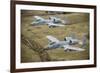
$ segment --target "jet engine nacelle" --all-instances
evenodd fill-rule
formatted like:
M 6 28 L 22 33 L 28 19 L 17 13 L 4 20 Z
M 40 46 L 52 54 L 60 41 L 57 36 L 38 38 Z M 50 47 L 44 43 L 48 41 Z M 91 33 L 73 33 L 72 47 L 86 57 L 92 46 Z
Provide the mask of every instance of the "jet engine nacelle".
M 70 45 L 77 44 L 78 42 L 78 40 L 76 39 L 71 38 L 73 37 L 65 37 L 64 40 L 68 42 Z
M 59 18 L 53 17 L 49 17 L 50 20 L 54 23 L 61 23 L 61 20 Z

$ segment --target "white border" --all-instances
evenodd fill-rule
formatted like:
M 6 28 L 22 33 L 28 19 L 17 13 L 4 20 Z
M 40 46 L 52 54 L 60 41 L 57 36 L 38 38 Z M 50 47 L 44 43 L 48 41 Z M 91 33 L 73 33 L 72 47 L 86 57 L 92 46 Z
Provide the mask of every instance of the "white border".
M 41 6 L 27 5 L 22 5 L 18 4 L 20 5 L 16 5 L 16 14 L 15 12 L 16 16 L 16 69 L 30 68 L 34 68 L 47 67 L 53 67 L 57 66 L 55 67 L 60 66 L 70 66 L 79 65 L 94 64 L 94 10 L 92 9 L 78 8 L 64 7 L 55 7 L 45 6 Z M 83 60 L 77 61 L 79 60 L 75 61 L 67 61 L 53 62 L 39 62 L 37 63 L 38 62 L 32 63 L 21 63 L 20 54 L 21 56 L 20 50 L 21 42 L 20 44 L 21 37 L 20 36 L 21 32 L 19 31 L 21 31 L 20 27 L 21 29 L 20 24 L 21 26 L 21 20 L 20 22 L 21 18 L 20 19 L 21 14 L 20 16 L 21 12 L 20 14 L 21 9 L 30 10 L 41 10 L 54 11 L 58 11 L 73 12 L 85 12 L 83 13 L 87 12 L 85 13 L 90 13 L 90 36 L 91 34 L 90 39 L 90 59 L 88 60 Z

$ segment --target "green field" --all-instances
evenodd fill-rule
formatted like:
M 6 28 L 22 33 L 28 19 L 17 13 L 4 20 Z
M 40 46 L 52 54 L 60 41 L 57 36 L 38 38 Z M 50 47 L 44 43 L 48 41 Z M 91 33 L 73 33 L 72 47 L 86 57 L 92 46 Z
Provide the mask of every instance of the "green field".
M 77 38 L 81 40 L 84 33 L 87 34 L 88 34 L 89 30 L 89 14 L 87 13 L 75 13 L 57 14 L 53 15 L 47 14 L 43 11 L 22 11 L 21 18 L 21 34 L 22 34 L 27 37 L 30 38 L 30 39 L 35 41 L 42 46 L 43 49 L 47 44 L 48 46 L 48 39 L 46 37 L 47 35 L 51 35 L 55 37 L 60 40 L 64 40 L 64 36 L 65 37 L 71 34 L 72 33 L 76 34 Z M 84 60 L 89 59 L 89 38 L 87 38 L 87 44 L 85 48 L 83 48 L 87 50 L 80 52 L 73 51 L 67 52 L 66 52 L 61 48 L 50 50 L 45 51 L 47 52 L 51 60 L 49 61 L 54 61 L 71 60 Z M 61 17 L 59 18 L 66 20 L 64 21 L 69 21 L 69 22 L 68 26 L 66 23 L 64 27 L 60 27 L 50 28 L 46 25 L 34 26 L 33 27 L 30 23 L 35 20 L 33 17 L 33 16 L 37 15 L 38 15 L 44 18 L 48 18 L 50 16 L 54 16 Z M 41 62 L 41 60 L 39 55 L 40 54 L 36 52 L 26 45 L 22 43 L 21 46 L 21 62 Z M 37 47 L 34 47 L 34 49 L 37 49 Z M 80 47 L 80 45 L 77 46 Z M 35 44 L 34 42 L 33 44 Z

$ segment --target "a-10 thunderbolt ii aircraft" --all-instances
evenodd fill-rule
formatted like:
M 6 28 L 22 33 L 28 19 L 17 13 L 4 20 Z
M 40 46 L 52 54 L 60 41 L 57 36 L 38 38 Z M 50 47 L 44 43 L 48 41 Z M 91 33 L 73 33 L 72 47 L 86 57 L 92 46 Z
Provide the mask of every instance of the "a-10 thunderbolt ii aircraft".
M 60 19 L 61 18 L 53 17 L 49 17 L 49 19 L 45 19 L 39 16 L 34 16 L 35 19 L 37 19 L 30 24 L 35 25 L 45 25 L 46 24 L 50 27 L 58 27 L 65 26 L 62 24 L 65 24 L 65 21 Z
M 79 40 L 75 38 L 71 37 L 66 37 L 65 36 L 64 41 L 61 41 L 54 37 L 50 35 L 48 36 L 46 36 L 49 41 L 49 43 L 45 48 L 45 50 L 47 50 L 59 48 L 64 48 L 64 51 L 84 51 L 86 49 L 75 47 L 73 46 L 76 44 L 82 44 L 80 45 L 84 46 L 86 42 L 86 38 L 84 36 L 83 40 Z

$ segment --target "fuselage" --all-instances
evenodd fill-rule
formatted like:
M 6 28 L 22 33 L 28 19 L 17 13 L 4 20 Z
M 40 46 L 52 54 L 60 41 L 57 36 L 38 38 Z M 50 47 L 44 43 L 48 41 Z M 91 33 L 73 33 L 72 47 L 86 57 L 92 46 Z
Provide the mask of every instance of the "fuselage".
M 48 23 L 52 23 L 56 24 L 63 23 L 61 20 L 51 19 L 44 19 L 40 20 L 42 19 L 37 19 L 37 20 L 32 22 L 31 24 L 35 24 L 33 25 L 37 24 L 35 25 L 47 24 L 48 26 Z M 52 24 L 52 26 L 53 26 L 53 25 Z M 54 26 L 55 26 L 55 25 L 54 24 Z
M 55 42 L 53 42 L 48 45 L 48 48 L 62 48 L 64 44 L 65 45 L 69 45 L 69 42 L 67 41 L 61 41 L 59 42 L 53 43 Z
M 39 25 L 40 24 L 46 24 L 52 22 L 49 20 L 37 20 L 32 23 L 32 24 L 36 25 L 34 24 L 38 25 L 37 24 Z
M 61 48 L 65 45 L 73 45 L 78 44 L 78 40 L 76 39 L 68 39 L 66 40 L 57 42 L 53 42 L 49 44 L 48 43 L 48 48 L 53 48 L 51 49 L 56 48 Z

